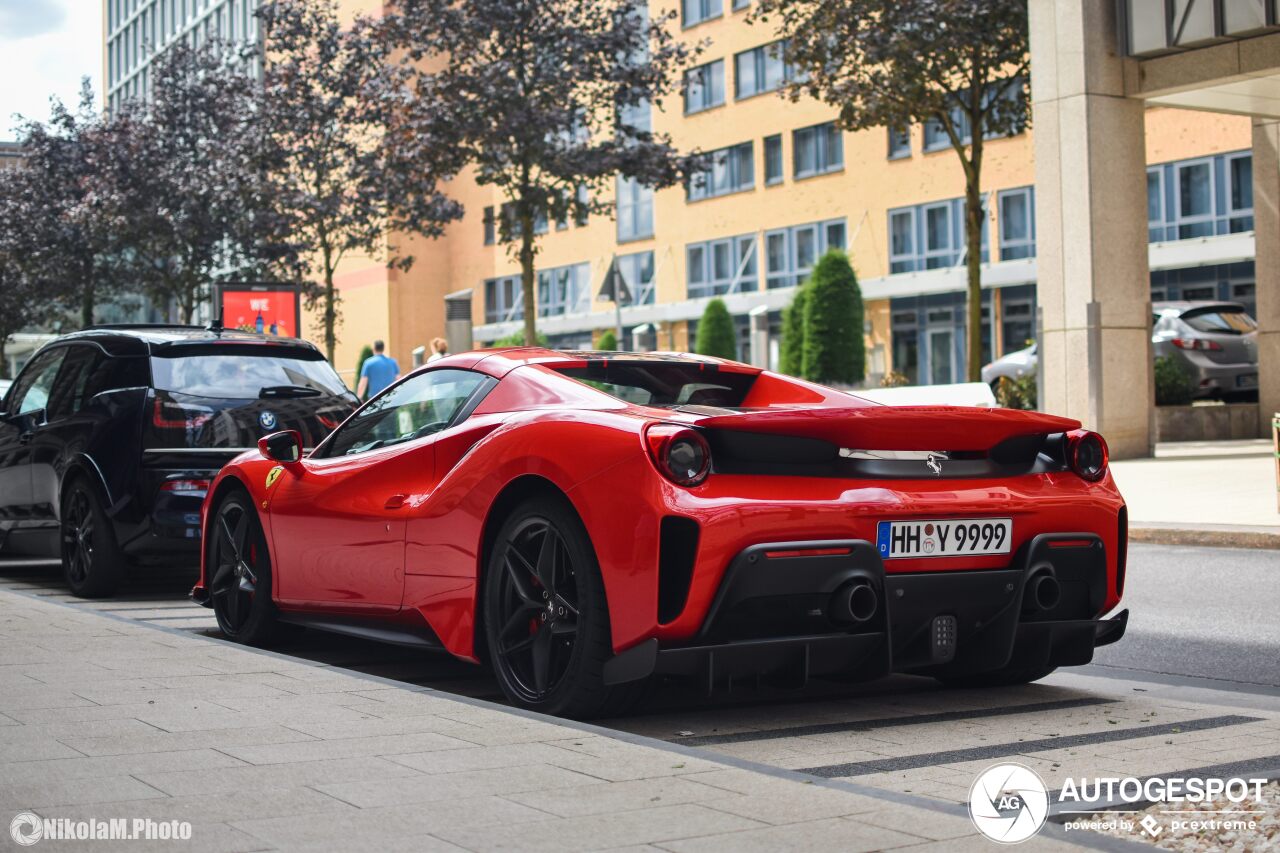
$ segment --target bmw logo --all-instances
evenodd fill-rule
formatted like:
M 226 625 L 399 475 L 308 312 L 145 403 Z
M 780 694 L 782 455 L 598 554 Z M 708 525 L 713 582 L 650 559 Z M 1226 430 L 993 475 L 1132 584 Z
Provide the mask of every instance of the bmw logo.
M 275 428 L 277 424 L 277 417 L 272 411 L 262 411 L 259 416 L 260 425 L 266 430 L 270 430 Z

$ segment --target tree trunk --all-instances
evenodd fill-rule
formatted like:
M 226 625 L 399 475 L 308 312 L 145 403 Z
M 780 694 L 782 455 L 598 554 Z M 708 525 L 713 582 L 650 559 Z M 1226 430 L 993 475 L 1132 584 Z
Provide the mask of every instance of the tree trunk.
M 95 287 L 92 279 L 88 279 L 86 282 L 82 291 L 81 308 L 81 322 L 82 328 L 87 328 L 94 325 L 95 295 Z
M 971 154 L 966 166 L 965 219 L 968 291 L 967 332 L 967 382 L 980 382 L 983 360 L 981 263 L 982 229 L 986 212 L 983 207 L 980 185 L 983 149 L 982 128 L 979 122 L 973 121 Z
M 336 292 L 334 282 L 334 272 L 331 250 L 326 246 L 323 251 L 324 263 L 323 330 L 326 355 L 330 363 L 334 363 L 336 344 Z
M 526 210 L 520 214 L 521 240 L 520 258 L 521 268 L 524 329 L 525 346 L 537 346 L 536 318 L 537 314 L 537 304 L 535 286 L 534 226 L 532 213 Z

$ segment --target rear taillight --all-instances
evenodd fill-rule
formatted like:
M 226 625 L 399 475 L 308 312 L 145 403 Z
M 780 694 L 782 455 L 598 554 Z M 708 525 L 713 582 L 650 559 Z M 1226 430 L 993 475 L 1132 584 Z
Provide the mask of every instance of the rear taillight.
M 213 410 L 203 407 L 194 407 L 181 405 L 172 401 L 163 399 L 156 399 L 154 404 L 153 417 L 153 426 L 164 429 L 192 429 L 200 427 L 211 419 L 213 415 Z
M 1222 351 L 1222 346 L 1214 341 L 1203 339 L 1192 339 L 1174 338 L 1170 341 L 1175 347 L 1185 350 L 1208 351 Z
M 685 486 L 696 486 L 705 480 L 710 470 L 711 460 L 710 448 L 703 436 L 692 429 L 671 424 L 654 424 L 648 428 L 645 435 L 649 453 L 661 473 L 674 483 Z
M 319 423 L 328 430 L 334 430 L 341 423 L 340 419 L 317 413 L 316 417 Z
M 1068 462 L 1072 471 L 1082 478 L 1091 482 L 1101 481 L 1107 472 L 1109 453 L 1106 443 L 1099 434 L 1087 431 L 1078 431 L 1070 434 L 1067 452 Z
M 177 493 L 202 493 L 207 492 L 210 485 L 210 480 L 184 479 L 176 479 L 174 480 L 165 480 L 160 486 L 160 490 L 164 492 Z

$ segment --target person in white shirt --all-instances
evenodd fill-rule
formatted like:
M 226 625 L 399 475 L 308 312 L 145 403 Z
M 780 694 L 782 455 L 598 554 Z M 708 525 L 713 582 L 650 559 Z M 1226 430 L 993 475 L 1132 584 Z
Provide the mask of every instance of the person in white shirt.
M 449 354 L 447 341 L 439 336 L 431 340 L 430 345 L 432 353 L 427 360 L 427 364 L 443 358 Z

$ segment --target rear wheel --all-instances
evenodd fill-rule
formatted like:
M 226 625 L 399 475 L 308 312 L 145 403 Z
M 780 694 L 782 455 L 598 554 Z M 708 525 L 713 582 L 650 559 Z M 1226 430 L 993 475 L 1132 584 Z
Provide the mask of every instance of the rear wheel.
M 261 523 L 247 495 L 235 491 L 220 503 L 214 514 L 207 534 L 209 587 L 214 612 L 220 629 L 230 639 L 250 645 L 262 645 L 269 641 L 276 624 L 276 614 L 271 599 L 271 561 Z
M 605 687 L 602 677 L 603 665 L 612 656 L 611 635 L 606 599 L 594 551 L 578 517 L 562 500 L 537 499 L 519 505 L 499 530 L 486 569 L 483 597 L 483 622 L 490 661 L 505 696 L 518 706 L 560 716 L 589 718 L 605 710 L 618 713 L 617 702 L 637 691 Z
M 73 594 L 82 597 L 106 597 L 114 593 L 124 572 L 124 561 L 115 538 L 114 531 L 95 492 L 84 479 L 76 479 L 69 484 L 63 495 L 60 527 L 61 555 L 64 576 Z

